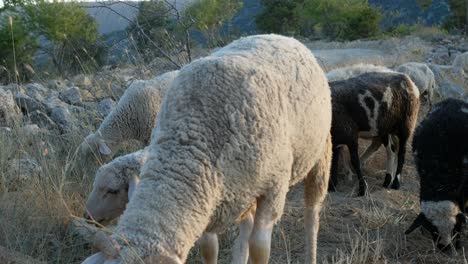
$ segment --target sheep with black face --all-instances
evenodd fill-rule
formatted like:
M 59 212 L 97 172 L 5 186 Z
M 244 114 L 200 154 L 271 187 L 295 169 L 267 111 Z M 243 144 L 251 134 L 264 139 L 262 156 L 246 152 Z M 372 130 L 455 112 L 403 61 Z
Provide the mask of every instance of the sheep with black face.
M 468 103 L 454 99 L 448 99 L 437 104 L 434 108 L 422 122 L 416 130 L 413 141 L 413 150 L 418 173 L 420 178 L 420 202 L 421 212 L 404 234 L 409 234 L 417 228 L 421 226 L 431 232 L 434 241 L 439 249 L 446 251 L 451 251 L 460 246 L 459 237 L 463 226 L 466 222 L 464 211 L 468 198 Z

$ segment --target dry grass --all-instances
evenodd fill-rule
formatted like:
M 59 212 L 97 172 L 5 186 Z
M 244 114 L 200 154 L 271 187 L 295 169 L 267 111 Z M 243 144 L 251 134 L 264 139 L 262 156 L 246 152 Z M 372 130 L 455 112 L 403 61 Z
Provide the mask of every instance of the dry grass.
M 17 128 L 8 136 L 0 134 L 0 246 L 49 263 L 79 263 L 93 251 L 88 243 L 69 230 L 69 224 L 73 215 L 81 215 L 85 200 L 91 185 L 91 178 L 66 173 L 64 169 L 73 162 L 74 150 L 85 135 L 78 133 L 64 137 L 47 134 L 42 134 L 32 137 L 22 134 L 21 129 Z M 381 185 L 384 177 L 382 170 L 385 166 L 385 153 L 381 149 L 370 161 L 365 173 L 370 187 L 370 194 L 365 197 L 356 197 L 356 181 L 347 182 L 343 178 L 338 192 L 329 195 L 322 211 L 318 254 L 320 263 L 332 264 L 369 263 L 467 263 L 464 253 L 460 251 L 458 256 L 451 258 L 435 251 L 430 238 L 418 231 L 406 237 L 404 232 L 419 211 L 417 177 L 410 150 L 408 150 L 402 181 L 402 189 L 398 191 L 383 189 Z M 275 228 L 272 241 L 271 263 L 301 263 L 304 257 L 303 214 L 303 185 L 293 187 L 289 194 L 284 216 Z M 9 160 L 26 154 L 38 160 L 42 168 L 41 175 L 16 188 L 7 184 L 7 171 Z M 236 235 L 235 227 L 221 236 L 220 259 L 219 263 L 230 263 L 230 247 Z M 189 257 L 188 263 L 200 263 L 200 257 L 196 246 Z M 51 151 L 45 156 L 39 143 L 42 141 L 46 142 Z M 428 109 L 422 109 L 421 115 L 425 114 Z

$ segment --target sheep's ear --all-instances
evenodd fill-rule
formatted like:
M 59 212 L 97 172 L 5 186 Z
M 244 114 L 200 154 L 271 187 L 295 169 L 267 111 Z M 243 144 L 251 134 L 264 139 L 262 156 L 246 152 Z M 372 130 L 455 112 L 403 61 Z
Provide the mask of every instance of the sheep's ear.
M 134 176 L 130 179 L 129 183 L 128 198 L 129 202 L 133 194 L 135 189 L 139 182 L 139 178 L 138 176 Z
M 407 235 L 414 231 L 417 228 L 424 224 L 425 220 L 426 222 L 427 220 L 424 214 L 422 213 L 421 212 L 411 225 L 405 232 L 405 235 Z
M 99 252 L 85 259 L 83 263 L 82 261 L 82 264 L 104 264 L 107 259 L 107 257 L 101 252 Z
M 111 150 L 109 146 L 103 141 L 105 140 L 99 140 L 98 146 L 99 150 L 100 153 L 104 155 L 110 155 L 112 151 Z

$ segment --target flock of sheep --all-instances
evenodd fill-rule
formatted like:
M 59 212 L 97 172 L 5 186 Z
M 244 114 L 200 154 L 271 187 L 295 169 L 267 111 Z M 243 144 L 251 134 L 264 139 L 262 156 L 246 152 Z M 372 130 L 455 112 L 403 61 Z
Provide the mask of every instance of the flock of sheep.
M 84 264 L 111 263 L 184 263 L 192 246 L 198 241 L 204 264 L 217 263 L 218 249 L 217 235 L 234 224 L 239 224 L 239 233 L 232 250 L 232 263 L 268 263 L 273 226 L 282 215 L 287 193 L 291 186 L 303 181 L 305 185 L 305 213 L 306 263 L 316 263 L 317 239 L 320 211 L 328 190 L 333 191 L 338 182 L 338 162 L 345 145 L 349 151 L 351 166 L 359 180 L 359 195 L 364 195 L 368 189 L 360 168 L 383 143 L 387 151 L 387 172 L 383 186 L 398 189 L 408 140 L 415 129 L 421 94 L 432 107 L 434 75 L 425 64 L 410 63 L 391 70 L 380 66 L 360 65 L 334 70 L 325 75 L 310 50 L 295 39 L 276 35 L 257 35 L 239 39 L 207 57 L 196 60 L 177 71 L 166 73 L 148 82 L 136 82 L 129 87 L 113 112 L 109 114 L 96 132 L 88 136 L 80 146 L 81 156 L 91 159 L 109 160 L 118 144 L 131 139 L 142 141 L 147 147 L 134 153 L 119 157 L 98 169 L 84 216 L 103 224 L 120 217 L 113 234 L 97 233 L 95 243 L 99 252 L 87 258 Z M 450 99 L 436 105 L 417 129 L 413 141 L 416 164 L 421 180 L 421 213 L 406 233 L 420 226 L 430 230 L 440 249 L 447 250 L 456 245 L 465 217 L 463 213 L 468 186 L 464 178 L 468 175 L 468 104 L 460 100 Z M 358 138 L 372 139 L 372 143 L 360 158 L 358 152 Z

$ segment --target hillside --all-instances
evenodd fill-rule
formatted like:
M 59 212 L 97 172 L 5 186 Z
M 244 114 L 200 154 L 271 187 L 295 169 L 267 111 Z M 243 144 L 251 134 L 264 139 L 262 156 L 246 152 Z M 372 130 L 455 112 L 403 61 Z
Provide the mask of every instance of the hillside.
M 419 7 L 415 0 L 369 0 L 370 4 L 378 7 L 386 14 L 383 19 L 382 26 L 394 25 L 401 23 L 406 23 L 410 24 L 419 22 L 424 24 L 431 25 L 439 24 L 443 18 L 448 15 L 449 11 L 447 0 L 434 0 L 430 7 L 424 10 Z M 136 15 L 137 9 L 132 6 L 137 6 L 137 2 L 127 2 L 95 2 L 83 3 L 89 6 L 88 11 L 97 21 L 99 25 L 99 33 L 106 34 L 125 29 L 128 25 L 128 19 L 132 20 Z M 233 25 L 239 28 L 241 33 L 250 33 L 255 30 L 254 17 L 261 9 L 261 5 L 260 0 L 243 0 L 243 6 L 233 18 Z M 189 0 L 173 0 L 182 11 Z M 99 7 L 104 3 L 114 10 L 114 12 L 107 8 Z M 127 19 L 122 18 L 123 15 Z

